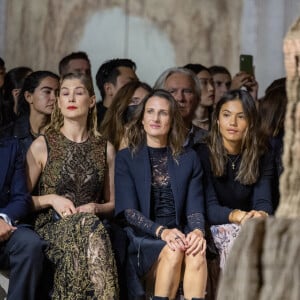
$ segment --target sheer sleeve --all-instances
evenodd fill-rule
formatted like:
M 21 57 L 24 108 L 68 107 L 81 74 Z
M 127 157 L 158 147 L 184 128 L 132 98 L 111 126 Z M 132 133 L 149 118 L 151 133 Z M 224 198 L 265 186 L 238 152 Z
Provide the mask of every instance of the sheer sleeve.
M 194 213 L 189 215 L 188 214 L 187 219 L 188 225 L 191 231 L 195 229 L 198 229 L 202 231 L 204 236 L 205 232 L 205 222 L 204 217 L 202 213 Z
M 124 216 L 127 222 L 132 226 L 147 234 L 154 236 L 152 237 L 156 237 L 156 231 L 160 225 L 155 223 L 143 215 L 142 213 L 135 209 L 126 209 L 124 212 Z

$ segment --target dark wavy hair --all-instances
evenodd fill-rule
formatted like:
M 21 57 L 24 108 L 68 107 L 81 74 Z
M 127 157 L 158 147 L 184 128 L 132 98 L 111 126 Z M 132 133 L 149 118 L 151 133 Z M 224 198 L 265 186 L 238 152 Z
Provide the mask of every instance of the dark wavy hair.
M 285 81 L 285 77 L 281 82 L 278 80 L 275 81 L 267 88 L 265 96 L 259 101 L 258 108 L 258 114 L 259 112 L 261 130 L 266 136 L 271 137 L 276 136 L 284 130 L 284 123 L 287 104 L 288 103 Z M 276 87 L 276 82 L 280 83 Z
M 144 127 L 142 123 L 144 115 L 146 103 L 153 97 L 159 97 L 165 99 L 169 102 L 170 106 L 170 113 L 171 124 L 170 131 L 168 134 L 167 146 L 171 149 L 172 154 L 175 159 L 181 153 L 183 148 L 183 144 L 185 140 L 185 127 L 176 101 L 170 93 L 161 89 L 153 90 L 150 94 L 145 97 L 137 109 L 133 121 L 129 125 L 127 132 L 128 144 L 130 149 L 133 154 L 137 152 L 140 147 L 146 142 L 146 133 Z
M 10 113 L 14 113 L 14 109 L 15 101 L 12 93 L 14 89 L 21 89 L 23 86 L 25 79 L 28 74 L 32 72 L 32 69 L 28 67 L 24 66 L 21 67 L 17 67 L 10 70 L 5 74 L 5 77 L 3 87 L 3 95 L 6 105 L 6 106 L 10 108 L 8 109 Z M 16 115 L 18 115 L 18 103 L 16 103 L 17 105 L 17 110 Z
M 146 83 L 138 81 L 131 81 L 122 87 L 116 94 L 111 105 L 106 112 L 103 121 L 101 122 L 100 131 L 104 138 L 110 141 L 114 146 L 116 150 L 118 150 L 122 139 L 124 135 L 126 122 L 124 116 L 129 105 L 135 92 L 138 88 L 142 88 L 150 93 L 152 90 L 150 86 Z
M 30 107 L 28 103 L 25 98 L 25 92 L 34 93 L 35 89 L 39 86 L 42 80 L 48 77 L 55 78 L 53 79 L 59 80 L 59 76 L 56 74 L 50 71 L 40 70 L 42 71 L 37 71 L 33 72 L 26 77 L 24 81 L 23 86 L 19 95 L 18 102 L 18 111 L 20 116 L 25 115 L 30 113 Z
M 259 176 L 259 165 L 260 157 L 266 152 L 266 140 L 264 135 L 259 131 L 259 120 L 255 102 L 251 95 L 247 91 L 239 90 L 233 90 L 226 93 L 217 104 L 212 117 L 212 127 L 207 141 L 210 152 L 210 160 L 214 176 L 219 177 L 224 175 L 225 171 L 225 167 L 228 161 L 227 152 L 223 144 L 223 140 L 219 129 L 218 122 L 221 110 L 223 105 L 228 102 L 237 100 L 241 101 L 244 114 L 248 124 L 246 132 L 243 139 L 240 151 L 241 155 L 241 161 L 237 175 L 236 180 L 243 184 L 247 185 L 255 183 Z

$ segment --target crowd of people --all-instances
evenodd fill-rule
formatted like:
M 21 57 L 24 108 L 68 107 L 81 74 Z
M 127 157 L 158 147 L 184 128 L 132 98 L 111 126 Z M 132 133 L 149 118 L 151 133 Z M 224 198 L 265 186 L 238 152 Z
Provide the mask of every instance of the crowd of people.
M 34 70 L 26 66 L 18 66 L 6 72 L 4 59 L 0 60 L 0 268 L 10 270 L 8 299 L 63 299 L 68 300 L 109 299 L 186 299 L 190 300 L 215 299 L 219 274 L 226 265 L 226 258 L 244 223 L 254 218 L 265 218 L 274 214 L 280 200 L 278 184 L 283 168 L 282 161 L 285 108 L 287 104 L 284 77 L 271 83 L 262 98 L 258 98 L 258 84 L 252 74 L 240 72 L 234 76 L 223 66 L 206 66 L 191 63 L 162 70 L 153 87 L 137 78 L 135 61 L 125 58 L 117 58 L 106 61 L 98 68 L 96 83 L 102 99 L 96 99 L 91 76 L 91 64 L 86 52 L 74 52 L 61 59 L 58 65 L 58 74 L 45 70 Z

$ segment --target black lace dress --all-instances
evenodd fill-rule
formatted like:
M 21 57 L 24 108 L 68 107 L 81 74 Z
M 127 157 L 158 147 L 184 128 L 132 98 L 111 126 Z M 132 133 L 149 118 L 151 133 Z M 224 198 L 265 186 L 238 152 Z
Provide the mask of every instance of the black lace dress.
M 152 174 L 151 203 L 151 219 L 147 218 L 136 209 L 126 209 L 124 213 L 126 220 L 130 226 L 124 228 L 127 232 L 130 241 L 129 248 L 130 261 L 134 267 L 136 272 L 140 278 L 148 272 L 157 259 L 162 249 L 166 244 L 164 240 L 157 239 L 155 234 L 158 226 L 163 225 L 169 228 L 177 228 L 183 231 L 185 229 L 176 227 L 176 217 L 175 206 L 168 169 L 168 152 L 167 148 L 152 148 L 148 147 Z M 196 213 L 186 217 L 190 228 L 193 229 L 198 228 L 202 231 L 204 222 L 202 214 Z

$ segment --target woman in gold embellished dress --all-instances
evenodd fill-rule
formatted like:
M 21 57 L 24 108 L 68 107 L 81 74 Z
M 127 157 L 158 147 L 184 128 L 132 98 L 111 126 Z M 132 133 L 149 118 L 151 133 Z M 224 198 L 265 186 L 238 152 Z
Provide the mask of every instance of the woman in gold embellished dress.
M 55 266 L 54 283 L 52 299 L 76 300 L 91 299 L 118 299 L 117 273 L 113 254 L 109 237 L 100 219 L 108 218 L 113 215 L 114 207 L 114 161 L 115 153 L 112 145 L 102 138 L 96 129 L 97 123 L 96 118 L 95 97 L 91 79 L 85 75 L 79 74 L 68 74 L 61 79 L 58 99 L 51 118 L 51 122 L 44 135 L 37 138 L 30 147 L 27 156 L 28 184 L 31 191 L 37 185 L 38 195 L 33 195 L 34 208 L 37 212 L 34 225 L 36 230 L 40 236 L 49 242 L 48 257 Z

